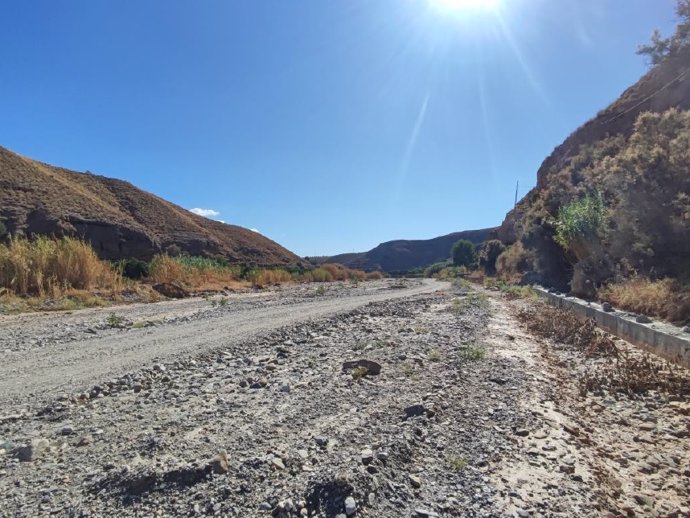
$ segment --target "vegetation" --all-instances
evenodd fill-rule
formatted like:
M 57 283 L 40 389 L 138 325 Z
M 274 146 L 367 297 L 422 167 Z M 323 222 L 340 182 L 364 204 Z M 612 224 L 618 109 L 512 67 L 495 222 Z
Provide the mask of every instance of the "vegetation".
M 479 248 L 478 259 L 479 265 L 487 275 L 496 275 L 496 263 L 498 258 L 506 249 L 505 245 L 499 240 L 493 240 L 485 241 Z
M 554 240 L 566 251 L 573 252 L 577 258 L 577 251 L 583 248 L 588 249 L 592 240 L 598 240 L 603 237 L 606 212 L 603 201 L 600 195 L 586 197 L 568 203 L 561 208 L 555 221 L 555 231 Z
M 453 263 L 449 260 L 446 261 L 438 262 L 431 265 L 426 268 L 423 273 L 425 277 L 433 277 L 437 275 L 445 269 L 453 266 Z
M 150 302 L 160 300 L 160 295 L 149 286 L 156 283 L 173 283 L 195 292 L 216 292 L 232 287 L 239 288 L 251 285 L 261 287 L 290 282 L 303 282 L 358 281 L 384 278 L 381 272 L 366 273 L 336 264 L 324 264 L 314 270 L 269 268 L 259 268 L 249 265 L 233 265 L 221 258 L 196 257 L 183 254 L 172 256 L 165 254 L 156 256 L 149 262 L 133 259 L 127 259 L 112 263 L 100 259 L 89 244 L 74 238 L 55 239 L 40 237 L 35 239 L 11 238 L 5 243 L 0 243 L 0 306 L 2 312 L 35 309 L 74 309 L 87 306 L 105 305 L 109 302 L 120 302 L 127 298 Z M 315 293 L 320 296 L 326 292 L 321 286 Z M 226 300 L 222 299 L 214 304 L 224 305 Z
M 474 244 L 470 240 L 461 239 L 452 245 L 451 254 L 453 264 L 456 266 L 472 267 L 476 265 L 477 257 Z
M 652 35 L 650 43 L 639 46 L 637 53 L 648 58 L 650 65 L 657 65 L 669 57 L 675 56 L 682 50 L 688 47 L 690 43 L 690 0 L 678 0 L 676 6 L 676 13 L 679 19 L 679 22 L 673 35 L 666 38 L 662 36 L 659 30 L 655 30 Z
M 476 361 L 483 360 L 486 356 L 486 350 L 484 347 L 473 345 L 468 345 L 464 350 L 462 355 L 466 360 L 471 361 Z
M 24 296 L 31 295 L 43 297 L 47 295 L 53 297 L 59 296 L 71 290 L 92 290 L 96 288 L 117 289 L 121 287 L 121 277 L 114 267 L 98 258 L 94 251 L 87 243 L 71 238 L 64 238 L 57 240 L 41 237 L 32 241 L 21 238 L 11 238 L 7 244 L 0 244 L 0 286 L 12 294 Z
M 690 176 L 686 165 L 690 162 L 690 112 L 672 109 L 662 113 L 643 113 L 637 118 L 632 133 L 628 138 L 618 135 L 581 148 L 576 156 L 549 172 L 549 183 L 531 195 L 525 204 L 517 232 L 519 240 L 497 258 L 497 272 L 503 278 L 512 280 L 526 272 L 534 272 L 543 283 L 566 289 L 567 284 L 575 294 L 594 297 L 598 288 L 615 280 L 638 276 L 658 279 L 667 277 L 687 283 L 689 273 L 687 259 L 690 255 Z
M 6 226 L 2 220 L 0 220 L 0 239 L 2 239 L 8 235 L 8 231 Z
M 599 299 L 610 302 L 616 308 L 656 317 L 681 324 L 685 322 L 690 314 L 690 286 L 674 279 L 667 278 L 659 280 L 652 280 L 642 277 L 634 277 L 622 282 L 609 284 L 599 289 Z

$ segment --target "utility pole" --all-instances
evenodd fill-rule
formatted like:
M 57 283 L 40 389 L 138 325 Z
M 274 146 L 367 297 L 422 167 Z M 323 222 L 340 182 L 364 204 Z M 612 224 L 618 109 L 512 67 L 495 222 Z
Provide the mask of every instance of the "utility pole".
M 514 208 L 517 204 L 518 196 L 519 180 L 518 179 L 516 186 L 515 195 Z

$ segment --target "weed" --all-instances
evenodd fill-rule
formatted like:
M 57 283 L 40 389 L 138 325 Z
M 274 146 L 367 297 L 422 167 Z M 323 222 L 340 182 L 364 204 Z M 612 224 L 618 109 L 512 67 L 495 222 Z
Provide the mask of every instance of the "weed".
M 125 326 L 126 320 L 124 317 L 114 314 L 116 313 L 111 313 L 106 319 L 106 323 L 108 327 L 115 328 L 120 328 Z
M 468 345 L 463 351 L 462 355 L 466 360 L 471 361 L 476 361 L 483 360 L 486 356 L 487 352 L 486 349 L 480 346 L 472 345 Z
M 456 472 L 462 471 L 468 464 L 468 460 L 463 456 L 459 456 L 455 457 L 451 457 L 449 460 L 449 464 L 451 469 Z
M 352 372 L 352 376 L 354 380 L 359 380 L 365 377 L 368 373 L 368 369 L 365 367 L 356 367 Z
M 401 368 L 403 372 L 406 376 L 410 377 L 415 373 L 415 369 L 413 365 L 412 364 L 408 362 L 409 363 L 403 363 L 401 367 Z
M 133 323 L 131 327 L 133 328 L 131 329 L 141 329 L 143 328 L 155 326 L 156 324 L 154 321 L 150 320 L 141 320 Z
M 441 361 L 442 356 L 439 350 L 431 350 L 427 355 L 427 359 L 432 362 L 437 362 Z
M 218 301 L 218 305 L 221 307 L 223 307 L 227 305 L 228 303 L 228 299 L 225 297 L 223 297 Z
M 423 326 L 417 326 L 413 328 L 415 334 L 424 334 L 429 333 L 429 329 Z
M 359 341 L 355 343 L 352 348 L 355 351 L 359 351 L 364 350 L 367 346 L 368 345 L 366 341 Z

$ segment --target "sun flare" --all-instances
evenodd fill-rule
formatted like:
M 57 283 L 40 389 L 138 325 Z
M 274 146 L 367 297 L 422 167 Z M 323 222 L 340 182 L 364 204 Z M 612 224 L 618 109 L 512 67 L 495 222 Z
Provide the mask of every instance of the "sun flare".
M 456 13 L 483 10 L 483 11 L 496 9 L 499 6 L 500 0 L 429 0 L 432 6 L 441 11 Z

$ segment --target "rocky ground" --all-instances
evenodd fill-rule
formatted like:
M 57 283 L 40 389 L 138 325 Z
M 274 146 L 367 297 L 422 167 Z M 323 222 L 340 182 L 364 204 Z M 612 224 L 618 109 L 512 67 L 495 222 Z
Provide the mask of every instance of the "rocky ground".
M 521 306 L 533 302 L 505 300 L 500 294 L 457 287 L 433 293 L 418 293 L 392 300 L 382 300 L 325 318 L 316 318 L 212 348 L 169 358 L 87 387 L 78 387 L 45 401 L 7 403 L 0 424 L 0 516 L 310 516 L 314 517 L 485 516 L 688 516 L 688 487 L 687 399 L 657 392 L 634 398 L 613 394 L 582 394 L 572 366 L 586 364 L 578 352 L 533 335 L 517 318 Z

